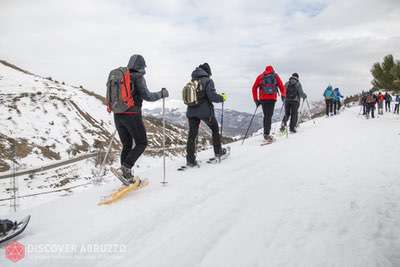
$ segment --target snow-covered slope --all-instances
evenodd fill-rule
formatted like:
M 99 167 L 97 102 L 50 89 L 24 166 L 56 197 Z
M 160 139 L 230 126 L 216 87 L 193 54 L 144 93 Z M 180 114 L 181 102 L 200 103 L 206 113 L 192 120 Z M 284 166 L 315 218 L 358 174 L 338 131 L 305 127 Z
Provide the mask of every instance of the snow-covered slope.
M 366 120 L 357 116 L 359 109 L 355 107 L 344 112 L 337 117 L 317 119 L 315 124 L 311 121 L 302 125 L 298 134 L 283 138 L 268 146 L 260 146 L 261 137 L 250 138 L 243 146 L 233 143 L 231 157 L 219 165 L 204 165 L 200 168 L 181 172 L 175 170 L 184 161 L 169 160 L 167 170 L 168 186 L 160 185 L 162 169 L 158 163 L 154 163 L 153 168 L 140 171 L 140 176 L 150 178 L 150 185 L 141 191 L 133 193 L 112 206 L 95 206 L 100 197 L 118 186 L 118 182 L 113 179 L 105 185 L 49 203 L 5 216 L 14 217 L 32 214 L 31 224 L 19 240 L 27 249 L 25 258 L 15 265 L 0 256 L 0 266 L 120 266 L 359 266 L 400 266 L 400 174 L 398 161 L 400 141 L 399 130 L 400 119 L 392 114 L 386 114 L 375 120 Z M 211 150 L 198 154 L 201 160 L 211 155 Z M 86 252 L 91 248 L 98 248 L 100 252 Z

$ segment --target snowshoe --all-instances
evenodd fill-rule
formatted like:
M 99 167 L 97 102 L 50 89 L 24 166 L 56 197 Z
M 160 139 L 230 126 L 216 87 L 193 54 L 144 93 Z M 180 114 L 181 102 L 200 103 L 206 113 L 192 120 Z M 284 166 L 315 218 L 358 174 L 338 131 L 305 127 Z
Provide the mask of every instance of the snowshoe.
M 6 242 L 7 241 L 22 233 L 24 231 L 28 224 L 30 220 L 31 215 L 29 215 L 19 222 L 15 222 L 11 228 L 9 228 L 7 232 L 4 232 L 0 233 L 0 243 Z
M 215 155 L 215 157 L 209 158 L 207 161 L 207 163 L 213 164 L 214 163 L 219 163 L 223 160 L 224 160 L 229 157 L 231 149 L 229 146 L 225 148 L 222 148 L 222 152 L 221 155 Z
M 200 168 L 200 166 L 198 162 L 196 161 L 192 163 L 188 163 L 185 165 L 183 165 L 176 170 L 180 171 L 184 171 L 191 168 Z

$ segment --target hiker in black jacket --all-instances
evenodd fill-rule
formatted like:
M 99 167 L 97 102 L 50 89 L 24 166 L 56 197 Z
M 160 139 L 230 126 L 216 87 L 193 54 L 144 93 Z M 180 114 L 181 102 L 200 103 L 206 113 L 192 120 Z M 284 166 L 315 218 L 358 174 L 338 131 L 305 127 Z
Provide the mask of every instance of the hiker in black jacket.
M 207 63 L 202 64 L 193 71 L 191 76 L 193 80 L 197 80 L 200 82 L 202 90 L 202 96 L 199 104 L 195 106 L 188 106 L 186 115 L 189 123 L 189 133 L 187 143 L 187 154 L 186 158 L 188 167 L 198 166 L 195 155 L 195 145 L 200 123 L 202 120 L 212 130 L 212 138 L 215 156 L 219 157 L 226 153 L 226 150 L 222 149 L 221 140 L 218 123 L 215 117 L 213 102 L 218 103 L 224 102 L 227 98 L 225 94 L 218 94 L 217 95 L 213 80 L 209 77 L 212 75 L 210 65 Z
M 285 115 L 282 122 L 280 131 L 281 129 L 282 133 L 286 128 L 287 122 L 290 116 L 290 121 L 289 128 L 291 133 L 296 133 L 296 127 L 298 119 L 298 111 L 300 103 L 300 98 L 306 99 L 307 95 L 303 92 L 302 86 L 300 82 L 298 73 L 293 73 L 289 80 L 285 85 L 286 90 L 285 107 Z

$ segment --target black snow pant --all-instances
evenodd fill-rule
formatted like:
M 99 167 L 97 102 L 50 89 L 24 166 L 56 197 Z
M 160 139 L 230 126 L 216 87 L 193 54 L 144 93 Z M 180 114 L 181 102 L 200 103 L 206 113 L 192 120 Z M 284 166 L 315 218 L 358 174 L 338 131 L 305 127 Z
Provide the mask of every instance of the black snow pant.
M 391 102 L 390 101 L 386 101 L 385 104 L 385 111 L 388 112 L 388 111 L 391 112 Z
M 264 116 L 263 122 L 264 126 L 264 135 L 270 135 L 271 126 L 272 122 L 272 118 L 274 111 L 276 100 L 266 100 L 261 102 L 262 107 Z
M 400 107 L 399 109 L 400 106 L 397 102 L 395 105 L 394 113 L 400 114 L 399 113 L 399 111 Z
M 114 117 L 115 124 L 123 147 L 121 154 L 121 165 L 131 169 L 142 154 L 147 146 L 148 142 L 146 132 L 143 121 L 142 115 L 140 114 L 115 114 Z
M 289 123 L 290 130 L 294 130 L 296 128 L 298 119 L 298 114 L 299 102 L 295 101 L 286 101 L 285 104 L 285 115 L 282 122 L 286 127 L 287 122 L 290 116 L 290 125 Z
M 366 109 L 366 104 L 363 104 L 363 115 L 366 115 L 366 111 L 367 107 Z
M 327 99 L 325 100 L 326 104 L 326 115 L 329 116 L 332 112 L 333 104 L 333 100 L 331 99 Z
M 201 121 L 202 121 L 211 129 L 212 133 L 212 139 L 214 150 L 215 155 L 218 155 L 222 153 L 221 138 L 219 131 L 218 123 L 214 115 L 211 117 L 206 119 L 202 119 L 195 117 L 188 118 L 189 122 L 189 132 L 187 144 L 187 154 L 186 158 L 188 163 L 194 164 L 196 159 L 195 155 L 196 145 L 196 139 L 198 135 L 199 126 Z
M 375 105 L 373 104 L 367 104 L 367 119 L 370 115 L 371 112 L 371 117 L 374 118 L 375 118 L 374 113 L 375 109 Z

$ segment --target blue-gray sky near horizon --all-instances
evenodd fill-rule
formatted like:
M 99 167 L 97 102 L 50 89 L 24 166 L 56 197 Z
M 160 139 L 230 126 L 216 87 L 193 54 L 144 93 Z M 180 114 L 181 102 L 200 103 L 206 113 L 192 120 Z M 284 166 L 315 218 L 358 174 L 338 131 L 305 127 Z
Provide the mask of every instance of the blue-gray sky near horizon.
M 194 67 L 207 61 L 212 67 L 214 81 L 218 90 L 227 92 L 229 97 L 228 107 L 245 111 L 254 110 L 250 90 L 255 78 L 268 64 L 272 65 L 286 82 L 292 72 L 298 72 L 306 92 L 312 100 L 318 100 L 327 84 L 342 88 L 344 94 L 351 94 L 370 87 L 371 76 L 369 71 L 373 63 L 381 60 L 387 54 L 393 54 L 396 58 L 400 58 L 400 0 L 358 0 L 346 1 L 324 0 L 283 0 L 277 1 L 233 0 L 229 1 L 157 0 L 138 1 L 118 0 L 113 1 L 99 0 L 68 1 L 64 0 L 0 0 L 0 57 L 38 74 L 77 85 L 83 85 L 91 90 L 104 94 L 107 75 L 112 68 L 127 64 L 130 55 L 137 53 L 143 54 L 148 64 L 146 79 L 151 90 L 158 90 L 162 87 L 168 87 L 173 98 L 180 99 L 181 89 L 188 80 Z

